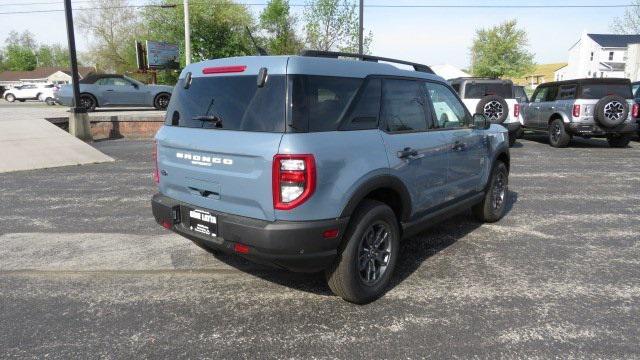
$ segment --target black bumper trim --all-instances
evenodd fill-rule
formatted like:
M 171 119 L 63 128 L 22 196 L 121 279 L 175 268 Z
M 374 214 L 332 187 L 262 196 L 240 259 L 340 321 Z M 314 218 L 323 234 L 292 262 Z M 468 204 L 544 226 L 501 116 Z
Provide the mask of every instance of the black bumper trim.
M 630 123 L 626 122 L 618 126 L 610 128 L 605 128 L 600 126 L 596 124 L 589 124 L 573 123 L 567 124 L 566 128 L 569 133 L 573 135 L 582 136 L 604 136 L 610 134 L 628 134 L 630 135 L 636 133 L 638 130 L 639 126 L 637 122 L 632 122 Z
M 339 218 L 326 220 L 297 222 L 289 221 L 276 221 L 272 222 L 223 213 L 210 209 L 205 209 L 178 201 L 161 194 L 155 194 L 152 200 L 152 211 L 157 222 L 162 223 L 168 220 L 173 224 L 171 230 L 189 239 L 206 247 L 230 253 L 238 254 L 253 261 L 272 265 L 294 271 L 309 272 L 319 271 L 328 267 L 336 257 L 341 238 L 347 227 L 349 218 Z M 218 237 L 212 237 L 191 230 L 185 225 L 188 220 L 188 214 L 183 208 L 195 208 L 208 211 L 217 216 L 218 230 Z M 326 229 L 339 229 L 339 236 L 330 240 L 325 238 L 321 235 Z M 234 251 L 234 247 L 237 242 L 249 246 L 249 252 L 245 254 L 240 254 Z

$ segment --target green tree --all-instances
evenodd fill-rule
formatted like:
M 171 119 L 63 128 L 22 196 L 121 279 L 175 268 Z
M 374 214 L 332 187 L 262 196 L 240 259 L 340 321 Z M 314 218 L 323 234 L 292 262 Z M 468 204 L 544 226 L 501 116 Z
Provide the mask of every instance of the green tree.
M 101 70 L 117 72 L 121 73 L 136 67 L 135 47 L 134 43 L 143 33 L 143 27 L 140 22 L 136 9 L 129 6 L 129 2 L 125 0 L 95 0 L 89 7 L 93 9 L 79 12 L 77 16 L 77 25 L 91 40 L 89 50 L 83 56 Z M 159 9 L 155 11 L 165 11 Z
M 610 28 L 613 32 L 621 34 L 640 34 L 640 0 L 635 0 L 631 2 L 630 6 L 626 8 L 623 17 L 615 17 L 610 24 Z
M 312 49 L 328 51 L 337 50 L 351 52 L 357 52 L 358 48 L 358 17 L 355 4 L 351 3 L 346 0 L 316 0 L 308 4 L 304 12 L 306 39 L 306 46 Z M 369 53 L 369 49 L 374 35 L 369 31 L 363 42 L 363 48 L 365 53 Z
M 471 68 L 472 73 L 476 76 L 491 77 L 519 77 L 530 71 L 534 65 L 533 59 L 534 55 L 527 50 L 528 42 L 526 32 L 517 28 L 517 24 L 516 20 L 511 20 L 491 28 L 477 30 L 471 50 L 472 59 Z
M 246 6 L 229 0 L 214 0 L 190 3 L 190 14 L 192 61 L 234 56 L 253 55 L 256 51 L 246 32 L 246 27 L 254 28 L 254 20 Z M 181 64 L 185 65 L 184 52 L 184 15 L 182 6 L 178 6 L 172 9 L 147 8 L 141 13 L 147 28 L 146 38 L 151 40 L 162 41 L 180 45 L 181 50 Z M 158 4 L 174 4 L 174 1 L 163 1 Z
M 302 49 L 303 45 L 301 41 L 296 35 L 295 30 L 296 18 L 290 12 L 290 8 L 288 0 L 271 0 L 267 5 L 260 15 L 260 27 L 267 32 L 267 49 L 269 53 L 273 55 L 288 54 L 293 54 L 297 53 Z
M 7 45 L 5 48 L 5 57 L 6 55 L 5 65 L 8 70 L 17 71 L 30 71 L 36 68 L 37 64 L 37 60 L 36 56 L 32 50 L 26 47 L 18 45 Z
M 38 66 L 41 67 L 49 66 L 50 67 L 68 67 L 70 64 L 69 58 L 68 49 L 58 44 L 51 45 L 39 45 L 37 52 Z

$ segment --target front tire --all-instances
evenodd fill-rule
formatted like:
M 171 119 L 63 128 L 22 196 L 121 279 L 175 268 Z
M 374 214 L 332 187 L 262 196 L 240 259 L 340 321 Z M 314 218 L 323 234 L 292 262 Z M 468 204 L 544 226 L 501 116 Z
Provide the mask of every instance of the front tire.
M 154 107 L 158 110 L 165 110 L 168 106 L 170 99 L 170 94 L 164 93 L 160 93 L 155 97 L 154 102 Z
M 11 103 L 13 103 L 16 99 L 14 95 L 12 94 L 8 94 L 5 96 L 5 100 Z
M 490 180 L 482 202 L 472 207 L 473 214 L 479 221 L 489 223 L 498 221 L 505 215 L 509 192 L 508 191 L 508 171 L 505 163 L 501 161 L 497 161 L 493 168 Z
M 87 112 L 91 112 L 95 110 L 97 103 L 96 99 L 91 95 L 87 94 L 81 94 L 79 100 L 80 107 L 84 108 Z
M 325 271 L 329 287 L 335 294 L 352 303 L 361 304 L 369 303 L 383 295 L 388 285 L 396 263 L 399 251 L 400 235 L 398 221 L 392 209 L 382 202 L 366 199 L 357 209 L 353 215 L 346 233 L 340 254 L 331 267 Z
M 610 147 L 615 148 L 626 148 L 630 142 L 630 140 L 631 140 L 629 136 L 621 135 L 613 136 L 615 135 L 610 135 L 606 137 Z
M 571 139 L 571 135 L 567 133 L 565 128 L 564 123 L 561 119 L 554 119 L 549 126 L 549 142 L 552 147 L 561 148 L 566 147 L 569 143 Z

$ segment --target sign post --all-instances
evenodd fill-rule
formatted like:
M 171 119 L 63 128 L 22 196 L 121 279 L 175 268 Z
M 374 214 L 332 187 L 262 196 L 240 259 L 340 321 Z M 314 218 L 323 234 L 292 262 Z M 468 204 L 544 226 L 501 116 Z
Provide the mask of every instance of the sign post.
M 66 22 L 71 71 L 73 94 L 73 105 L 70 109 L 69 126 L 69 132 L 73 135 L 83 140 L 92 140 L 88 118 L 86 111 L 81 105 L 80 100 L 79 79 L 75 40 L 72 11 L 71 0 L 64 0 Z

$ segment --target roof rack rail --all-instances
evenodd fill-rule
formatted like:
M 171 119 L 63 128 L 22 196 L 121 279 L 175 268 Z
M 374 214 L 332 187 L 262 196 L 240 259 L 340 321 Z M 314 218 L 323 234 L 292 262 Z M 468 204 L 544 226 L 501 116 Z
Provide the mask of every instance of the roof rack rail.
M 435 74 L 433 70 L 429 66 L 421 64 L 396 59 L 380 57 L 369 55 L 351 53 L 343 52 L 323 51 L 317 50 L 303 50 L 300 54 L 301 56 L 314 57 L 336 58 L 343 57 L 355 58 L 364 61 L 377 62 L 381 61 L 385 62 L 394 63 L 412 66 L 414 69 L 416 71 L 428 73 Z

